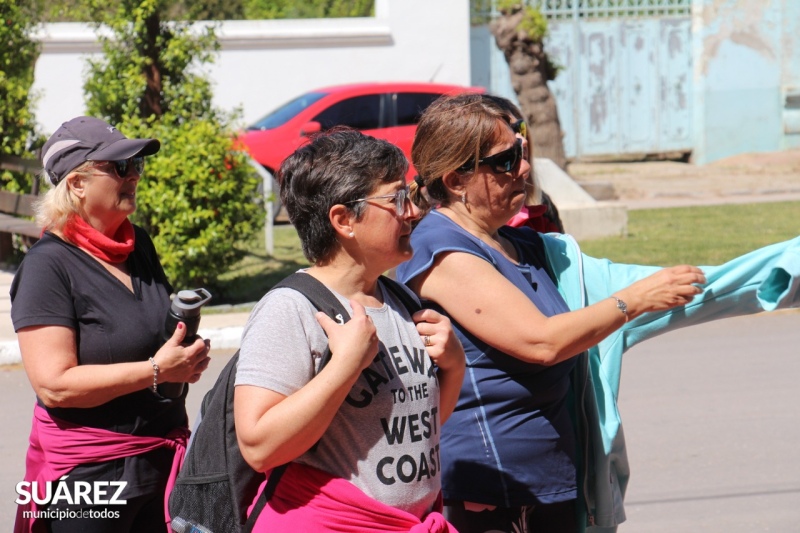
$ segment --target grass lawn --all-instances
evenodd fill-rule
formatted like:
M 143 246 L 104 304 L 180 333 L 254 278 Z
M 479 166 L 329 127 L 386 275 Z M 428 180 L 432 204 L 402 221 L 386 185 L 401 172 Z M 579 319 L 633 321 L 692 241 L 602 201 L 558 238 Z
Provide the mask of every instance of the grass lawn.
M 605 257 L 621 263 L 670 266 L 675 264 L 712 265 L 719 264 L 757 248 L 800 235 L 800 202 L 770 203 L 674 208 L 629 211 L 628 236 L 623 238 L 610 238 L 582 241 L 580 245 L 586 254 L 597 257 Z M 248 255 L 229 272 L 221 277 L 221 285 L 215 294 L 215 303 L 237 305 L 255 302 L 275 284 L 284 277 L 308 264 L 303 255 L 297 235 L 292 225 L 275 226 L 274 239 L 274 255 L 270 258 L 266 253 L 263 234 L 259 234 L 249 245 Z
M 628 236 L 623 238 L 609 238 L 581 241 L 581 248 L 588 256 L 605 257 L 621 263 L 669 266 L 678 264 L 717 265 L 755 249 L 800 235 L 800 202 L 781 202 L 749 204 L 656 209 L 628 211 Z
M 246 244 L 248 252 L 246 256 L 228 272 L 219 277 L 220 285 L 216 290 L 214 296 L 214 304 L 238 305 L 256 302 L 271 288 L 281 280 L 300 268 L 310 266 L 303 255 L 299 239 L 293 225 L 275 225 L 274 232 L 274 252 L 272 256 L 267 255 L 263 231 Z

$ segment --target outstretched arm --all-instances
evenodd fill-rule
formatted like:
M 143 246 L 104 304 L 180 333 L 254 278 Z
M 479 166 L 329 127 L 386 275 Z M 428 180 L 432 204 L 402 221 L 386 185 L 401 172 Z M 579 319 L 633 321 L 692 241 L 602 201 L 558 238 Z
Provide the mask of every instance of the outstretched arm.
M 628 320 L 647 312 L 670 308 L 690 302 L 701 290 L 695 285 L 706 282 L 699 268 L 684 265 L 660 270 L 654 274 L 616 292 L 616 296 L 627 303 L 628 315 L 621 313 L 611 295 L 593 305 L 571 312 L 549 317 L 543 315 L 526 295 L 485 260 L 468 253 L 451 252 L 438 256 L 431 269 L 415 278 L 409 285 L 423 298 L 437 302 L 456 321 L 483 341 L 503 352 L 528 362 L 546 365 L 556 364 L 580 353 L 593 346 L 624 324 Z
M 628 348 L 648 338 L 675 329 L 724 318 L 800 306 L 800 237 L 792 240 L 767 246 L 731 260 L 721 265 L 701 267 L 707 279 L 703 292 L 679 312 L 661 311 L 644 316 L 626 326 L 626 344 Z M 635 266 L 613 264 L 607 265 L 599 260 L 590 260 L 586 268 L 598 270 L 612 285 L 637 272 Z M 592 287 L 587 287 L 590 299 L 601 298 L 600 294 L 592 291 Z

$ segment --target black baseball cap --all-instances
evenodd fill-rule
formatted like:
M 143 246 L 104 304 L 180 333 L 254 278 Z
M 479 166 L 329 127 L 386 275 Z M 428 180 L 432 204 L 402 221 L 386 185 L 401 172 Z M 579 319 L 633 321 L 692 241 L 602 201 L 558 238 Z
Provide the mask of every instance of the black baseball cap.
M 42 164 L 52 184 L 56 185 L 73 170 L 86 161 L 110 161 L 123 160 L 137 155 L 146 156 L 156 154 L 160 148 L 160 142 L 156 139 L 130 139 L 126 137 L 114 127 L 101 119 L 85 116 L 80 116 L 63 123 L 42 147 Z

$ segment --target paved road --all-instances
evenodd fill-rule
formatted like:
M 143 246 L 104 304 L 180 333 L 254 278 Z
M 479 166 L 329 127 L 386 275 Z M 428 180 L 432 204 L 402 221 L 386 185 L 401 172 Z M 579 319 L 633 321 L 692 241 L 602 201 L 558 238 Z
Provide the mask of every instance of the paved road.
M 632 475 L 626 500 L 628 520 L 619 533 L 707 533 L 800 532 L 800 386 L 800 312 L 785 313 L 730 319 L 671 333 L 637 346 L 626 355 L 619 403 L 625 426 Z
M 626 356 L 620 402 L 628 443 L 632 473 L 627 499 L 628 520 L 620 529 L 620 533 L 750 533 L 755 531 L 800 532 L 800 388 L 796 385 L 800 370 L 800 312 L 781 312 L 775 314 L 725 320 L 670 333 L 633 348 Z M 14 486 L 22 474 L 33 395 L 21 368 L 0 368 L 0 426 L 5 430 L 0 445 L 0 524 L 11 524 L 14 507 Z M 189 395 L 189 414 L 193 420 L 202 396 L 231 353 L 215 351 L 213 365 Z

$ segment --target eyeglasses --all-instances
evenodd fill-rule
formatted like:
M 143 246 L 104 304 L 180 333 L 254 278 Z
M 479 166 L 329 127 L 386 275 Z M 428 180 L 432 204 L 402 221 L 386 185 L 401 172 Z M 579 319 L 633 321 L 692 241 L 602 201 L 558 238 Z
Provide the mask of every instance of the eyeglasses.
M 404 187 L 391 195 L 382 195 L 363 198 L 346 202 L 343 202 L 344 205 L 378 199 L 393 199 L 397 216 L 403 216 L 406 212 L 407 205 L 410 200 L 408 187 Z
M 528 128 L 527 124 L 524 119 L 520 119 L 516 121 L 509 124 L 515 133 L 520 135 L 527 140 Z
M 506 173 L 511 171 L 517 167 L 522 158 L 522 140 L 518 138 L 512 147 L 506 150 L 500 152 L 494 155 L 482 158 L 477 161 L 477 165 L 488 165 L 492 171 L 496 173 Z M 474 162 L 470 161 L 459 167 L 459 171 L 469 171 L 474 169 Z
M 135 156 L 127 159 L 111 161 L 104 161 L 101 163 L 106 163 L 112 165 L 118 178 L 123 179 L 126 177 L 131 167 L 132 167 L 140 177 L 143 174 L 145 166 L 145 160 L 144 156 Z

